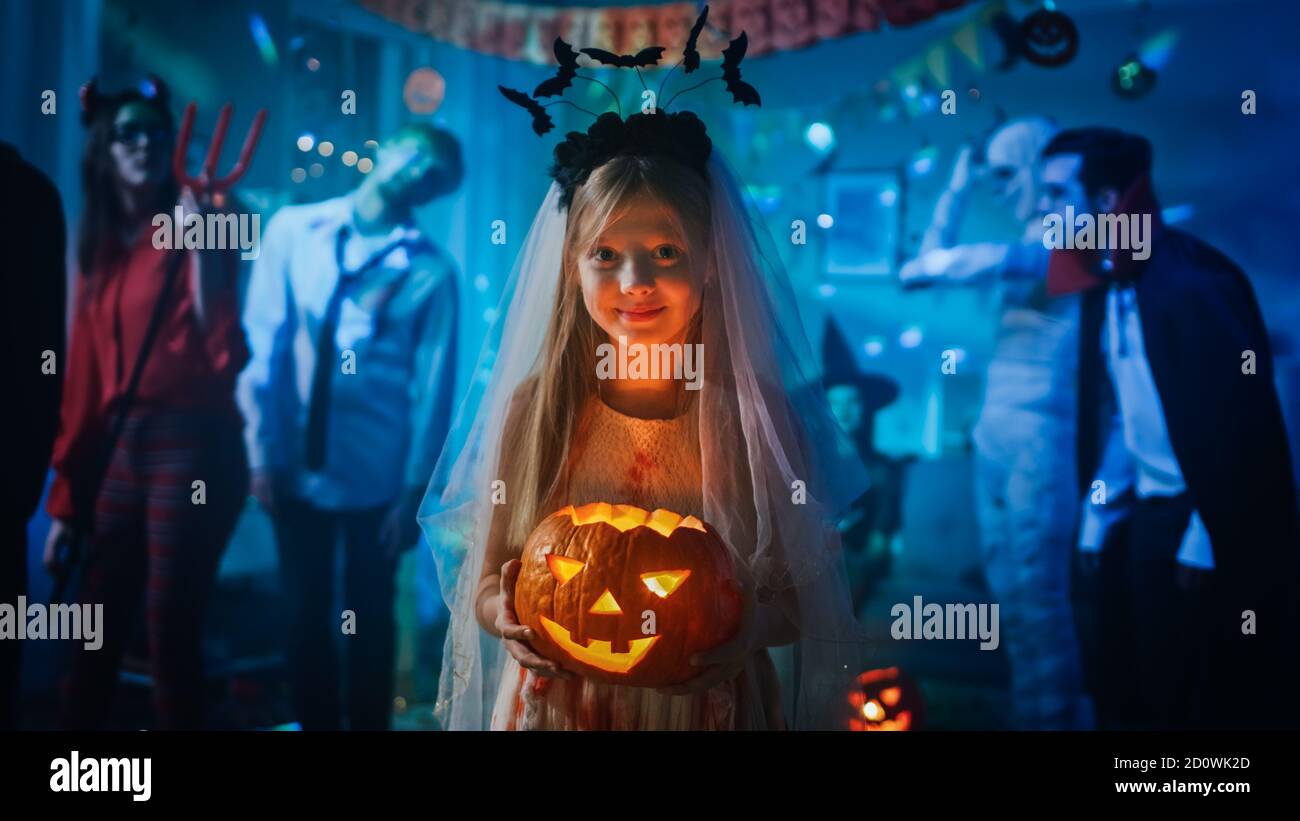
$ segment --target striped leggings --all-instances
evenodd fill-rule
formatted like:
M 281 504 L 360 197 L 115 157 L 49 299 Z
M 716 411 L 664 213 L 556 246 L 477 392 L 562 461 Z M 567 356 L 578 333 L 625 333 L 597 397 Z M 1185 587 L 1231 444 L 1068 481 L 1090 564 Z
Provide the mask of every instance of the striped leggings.
M 239 425 L 203 413 L 141 411 L 129 417 L 97 499 L 94 531 L 88 545 L 79 597 L 82 603 L 103 604 L 102 648 L 86 651 L 79 642 L 62 688 L 61 724 L 65 729 L 98 728 L 109 713 L 122 654 L 132 634 L 140 600 L 144 599 L 157 729 L 200 728 L 202 721 L 204 693 L 200 628 L 222 555 L 247 495 L 247 464 Z

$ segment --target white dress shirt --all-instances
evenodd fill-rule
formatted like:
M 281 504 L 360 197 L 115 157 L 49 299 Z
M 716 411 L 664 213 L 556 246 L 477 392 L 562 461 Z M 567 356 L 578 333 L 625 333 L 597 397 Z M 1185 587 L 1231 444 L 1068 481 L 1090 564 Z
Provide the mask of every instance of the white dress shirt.
M 1135 290 L 1131 284 L 1110 286 L 1106 299 L 1106 315 L 1101 342 L 1117 404 L 1103 431 L 1104 452 L 1094 479 L 1104 482 L 1106 504 L 1093 504 L 1091 488 L 1085 501 L 1079 544 L 1080 550 L 1093 551 L 1101 549 L 1107 527 L 1128 514 L 1133 496 L 1142 499 L 1159 496 L 1175 497 L 1187 488 L 1169 438 L 1163 407 L 1147 360 Z M 1179 563 L 1205 569 L 1215 567 L 1209 535 L 1198 512 L 1193 510 L 1176 558 Z
M 399 226 L 384 237 L 363 236 L 355 227 L 351 195 L 319 203 L 284 207 L 269 222 L 251 275 L 244 316 L 252 356 L 239 381 L 238 398 L 246 420 L 246 437 L 251 466 L 287 480 L 296 495 L 323 509 L 361 509 L 394 502 L 402 492 L 425 489 L 451 421 L 458 295 L 452 262 L 410 226 Z M 325 464 L 318 472 L 306 469 L 303 458 L 319 331 L 341 274 L 336 253 L 340 231 L 346 231 L 342 254 L 344 268 L 352 272 L 372 262 L 345 291 L 334 340 L 341 359 L 329 383 L 330 408 L 326 430 Z

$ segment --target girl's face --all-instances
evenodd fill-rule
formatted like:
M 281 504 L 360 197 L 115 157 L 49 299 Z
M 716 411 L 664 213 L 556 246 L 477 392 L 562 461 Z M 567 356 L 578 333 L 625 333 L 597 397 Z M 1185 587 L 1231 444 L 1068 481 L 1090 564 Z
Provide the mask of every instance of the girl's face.
M 579 270 L 585 306 L 591 317 L 615 344 L 622 335 L 630 343 L 650 344 L 684 342 L 686 331 L 701 304 L 702 275 L 697 254 L 691 254 L 685 237 L 680 234 L 670 212 L 662 205 L 641 194 L 624 202 L 620 216 L 616 216 L 579 260 Z
M 151 106 L 136 101 L 121 107 L 114 120 L 110 152 L 115 175 L 121 185 L 133 189 L 159 184 L 166 177 L 171 149 L 171 134 L 168 125 Z

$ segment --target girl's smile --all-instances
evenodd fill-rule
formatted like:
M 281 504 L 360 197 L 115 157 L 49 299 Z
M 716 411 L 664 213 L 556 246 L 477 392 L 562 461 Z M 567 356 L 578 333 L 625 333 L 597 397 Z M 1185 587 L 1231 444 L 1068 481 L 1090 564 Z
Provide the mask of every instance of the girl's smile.
M 638 322 L 648 321 L 658 316 L 666 309 L 665 306 L 656 306 L 652 307 L 644 306 L 640 307 L 617 309 L 618 313 L 622 316 L 625 321 Z

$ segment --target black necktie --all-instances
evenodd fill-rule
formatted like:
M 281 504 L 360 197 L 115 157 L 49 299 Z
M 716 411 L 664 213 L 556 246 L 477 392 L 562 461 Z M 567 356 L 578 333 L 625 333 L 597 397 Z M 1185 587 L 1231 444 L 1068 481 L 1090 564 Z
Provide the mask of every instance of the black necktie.
M 343 301 L 351 287 L 359 280 L 361 274 L 381 261 L 398 246 L 408 242 L 404 237 L 389 243 L 370 257 L 357 269 L 349 272 L 344 265 L 344 250 L 350 230 L 346 224 L 339 231 L 336 242 L 336 258 L 338 270 L 338 280 L 327 307 L 317 339 L 316 358 L 309 403 L 304 465 L 314 473 L 324 467 L 326 456 L 326 444 L 333 372 L 341 367 L 336 344 L 337 329 Z

